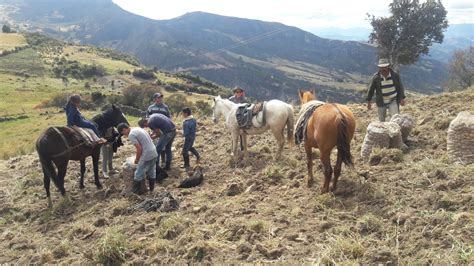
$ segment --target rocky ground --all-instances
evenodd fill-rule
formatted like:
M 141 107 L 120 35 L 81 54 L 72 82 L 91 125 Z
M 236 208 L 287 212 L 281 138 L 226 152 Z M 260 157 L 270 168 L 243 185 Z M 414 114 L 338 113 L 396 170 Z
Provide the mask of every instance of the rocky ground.
M 474 165 L 466 166 L 450 162 L 446 153 L 446 132 L 450 121 L 461 111 L 466 110 L 474 113 L 474 91 L 410 99 L 402 112 L 414 115 L 418 121 L 410 137 L 409 151 L 377 149 L 369 163 L 364 164 L 359 154 L 365 131 L 369 122 L 377 117 L 375 110 L 369 112 L 362 106 L 350 105 L 357 118 L 358 125 L 355 139 L 352 143 L 352 153 L 355 158 L 355 169 L 344 168 L 336 193 L 321 195 L 318 187 L 305 188 L 306 161 L 302 147 L 285 148 L 284 159 L 278 162 L 272 159 L 275 143 L 270 134 L 250 137 L 250 157 L 237 163 L 230 162 L 230 137 L 223 129 L 223 124 L 215 125 L 208 119 L 201 118 L 197 148 L 202 153 L 205 178 L 201 186 L 190 189 L 177 189 L 179 182 L 186 174 L 178 168 L 182 162 L 178 152 L 169 178 L 157 187 L 156 192 L 168 191 L 180 202 L 179 210 L 170 212 L 128 212 L 129 208 L 152 196 L 124 197 L 122 193 L 124 183 L 118 174 L 102 181 L 105 189 L 97 190 L 93 184 L 90 165 L 85 189 L 81 191 L 78 186 L 79 165 L 74 162 L 70 164 L 66 180 L 67 200 L 62 199 L 56 188 L 52 189 L 53 208 L 47 208 L 40 165 L 36 153 L 0 162 L 0 263 L 36 264 L 53 263 L 177 263 L 251 263 L 270 262 L 308 264 L 326 263 L 439 264 L 468 264 L 473 262 L 474 224 Z M 132 146 L 121 147 L 113 160 L 117 169 L 133 151 Z M 314 167 L 317 184 L 321 182 L 322 172 L 320 167 Z M 183 140 L 178 136 L 175 147 L 179 150 Z

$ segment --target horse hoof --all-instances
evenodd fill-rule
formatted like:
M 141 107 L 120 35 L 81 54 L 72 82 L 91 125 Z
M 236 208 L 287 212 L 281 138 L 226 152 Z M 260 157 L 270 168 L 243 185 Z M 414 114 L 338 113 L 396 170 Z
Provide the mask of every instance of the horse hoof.
M 307 187 L 309 188 L 313 186 L 314 182 L 312 178 L 307 178 L 306 183 L 307 183 Z
M 100 190 L 104 187 L 100 184 L 97 184 L 96 186 L 98 190 Z

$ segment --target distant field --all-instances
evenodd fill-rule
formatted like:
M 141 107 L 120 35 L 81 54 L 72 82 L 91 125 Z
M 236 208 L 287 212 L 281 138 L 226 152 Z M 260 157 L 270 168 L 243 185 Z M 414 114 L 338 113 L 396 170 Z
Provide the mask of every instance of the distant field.
M 123 61 L 115 60 L 108 58 L 101 57 L 96 54 L 88 52 L 86 48 L 81 47 L 77 46 L 69 46 L 64 48 L 63 54 L 65 54 L 68 59 L 72 60 L 76 60 L 83 64 L 93 64 L 102 65 L 107 70 L 108 74 L 118 74 L 119 70 L 124 70 L 133 71 L 136 67 Z
M 26 40 L 23 35 L 15 33 L 0 33 L 0 51 L 7 50 L 11 50 L 17 47 L 27 45 Z
M 27 49 L 3 56 L 0 57 L 0 73 L 26 73 L 31 76 L 42 76 L 45 70 L 42 60 L 37 52 L 31 48 L 27 48 Z

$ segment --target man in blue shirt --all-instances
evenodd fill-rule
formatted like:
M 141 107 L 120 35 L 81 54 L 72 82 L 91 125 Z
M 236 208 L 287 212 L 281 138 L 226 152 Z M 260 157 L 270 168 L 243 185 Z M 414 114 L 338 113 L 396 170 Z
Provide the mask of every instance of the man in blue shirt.
M 166 162 L 164 170 L 170 170 L 171 163 L 172 159 L 172 152 L 171 150 L 172 144 L 176 135 L 176 128 L 174 124 L 171 119 L 162 114 L 158 113 L 157 114 L 153 114 L 145 121 L 143 121 L 143 127 L 149 127 L 152 131 L 151 138 L 155 139 L 161 134 L 158 141 L 156 145 L 156 150 L 159 155 L 164 148 L 166 155 Z M 158 158 L 156 164 L 158 169 L 160 157 Z

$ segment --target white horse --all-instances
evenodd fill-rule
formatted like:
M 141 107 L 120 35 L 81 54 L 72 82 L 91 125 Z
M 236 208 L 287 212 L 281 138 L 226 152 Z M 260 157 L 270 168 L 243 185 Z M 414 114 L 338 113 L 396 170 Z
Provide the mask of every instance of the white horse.
M 260 112 L 256 117 L 253 117 L 252 122 L 253 126 L 249 129 L 241 129 L 238 124 L 236 116 L 236 112 L 240 104 L 237 104 L 227 99 L 224 99 L 219 96 L 214 98 L 213 117 L 214 123 L 217 123 L 217 118 L 221 115 L 225 118 L 226 126 L 230 132 L 232 137 L 232 155 L 236 158 L 237 154 L 239 137 L 241 137 L 242 143 L 244 150 L 244 158 L 247 154 L 247 135 L 252 135 L 261 134 L 267 130 L 271 130 L 278 144 L 276 159 L 280 159 L 285 140 L 284 135 L 284 129 L 287 125 L 287 135 L 288 141 L 292 146 L 293 142 L 293 133 L 294 123 L 293 110 L 292 106 L 279 100 L 269 100 L 264 106 L 264 112 Z M 262 121 L 264 122 L 262 126 Z

